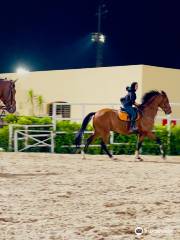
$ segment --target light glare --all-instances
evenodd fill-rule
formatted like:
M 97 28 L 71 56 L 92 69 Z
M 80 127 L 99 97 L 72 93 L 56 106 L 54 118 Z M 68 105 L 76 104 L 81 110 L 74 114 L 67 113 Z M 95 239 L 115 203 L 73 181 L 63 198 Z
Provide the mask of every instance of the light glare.
M 94 33 L 92 33 L 91 37 L 91 41 L 94 42 L 101 43 L 105 43 L 106 38 L 104 34 L 96 32 Z
M 102 33 L 99 37 L 99 41 L 103 43 L 105 42 L 105 37 Z
M 29 72 L 29 70 L 23 67 L 18 67 L 16 71 L 18 74 L 25 74 Z

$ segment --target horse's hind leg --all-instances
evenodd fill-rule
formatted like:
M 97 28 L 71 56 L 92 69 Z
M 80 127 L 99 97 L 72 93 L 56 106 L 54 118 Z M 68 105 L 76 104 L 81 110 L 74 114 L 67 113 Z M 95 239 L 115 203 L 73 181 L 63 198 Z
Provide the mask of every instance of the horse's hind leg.
M 101 144 L 102 150 L 104 150 L 105 153 L 111 158 L 114 156 L 111 154 L 103 140 L 101 140 Z
M 92 141 L 96 139 L 97 136 L 96 133 L 92 134 L 86 141 L 86 143 L 84 149 L 82 153 L 83 153 L 83 159 L 85 159 L 85 154 L 87 151 L 89 146 L 92 142 Z
M 110 152 L 106 145 L 107 144 L 109 140 L 109 135 L 111 134 L 107 133 L 104 133 L 102 137 L 101 135 L 101 140 L 102 138 L 101 143 L 102 150 L 104 150 L 104 151 L 111 159 L 115 159 L 111 153 Z
M 85 154 L 86 153 L 89 146 L 96 137 L 96 134 L 92 134 L 86 141 L 86 142 L 84 149 Z

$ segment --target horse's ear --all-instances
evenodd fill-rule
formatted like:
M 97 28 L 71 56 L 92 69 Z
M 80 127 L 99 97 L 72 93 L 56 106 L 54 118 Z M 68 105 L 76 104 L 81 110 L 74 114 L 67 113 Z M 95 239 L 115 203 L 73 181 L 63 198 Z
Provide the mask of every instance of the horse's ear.
M 165 92 L 162 90 L 161 93 L 162 95 L 167 96 Z
M 17 79 L 13 81 L 15 83 L 19 80 Z

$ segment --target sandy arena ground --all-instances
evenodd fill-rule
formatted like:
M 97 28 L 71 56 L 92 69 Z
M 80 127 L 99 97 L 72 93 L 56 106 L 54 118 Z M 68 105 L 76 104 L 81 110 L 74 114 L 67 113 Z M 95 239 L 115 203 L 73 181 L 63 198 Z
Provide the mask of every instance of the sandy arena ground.
M 133 156 L 118 156 L 119 160 L 115 161 L 110 160 L 105 156 L 92 156 L 88 155 L 86 160 L 81 160 L 80 155 L 65 155 L 38 153 L 0 153 L 0 240 L 47 240 L 125 240 L 138 239 L 134 232 L 136 227 L 139 226 L 143 228 L 144 232 L 139 239 L 180 240 L 180 157 L 168 157 L 164 162 L 160 157 L 144 156 L 144 162 L 134 162 Z

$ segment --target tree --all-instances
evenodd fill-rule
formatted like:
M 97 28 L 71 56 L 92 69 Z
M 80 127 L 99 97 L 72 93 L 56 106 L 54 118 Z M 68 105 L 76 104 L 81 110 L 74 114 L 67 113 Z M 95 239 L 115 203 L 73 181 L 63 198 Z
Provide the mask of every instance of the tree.
M 30 102 L 31 106 L 31 113 L 33 117 L 34 115 L 34 101 L 35 97 L 34 92 L 31 88 L 28 92 L 28 101 Z
M 43 102 L 44 104 L 43 96 L 42 95 L 38 95 L 37 97 L 36 95 L 36 98 L 38 110 L 39 115 L 42 113 L 43 109 Z

